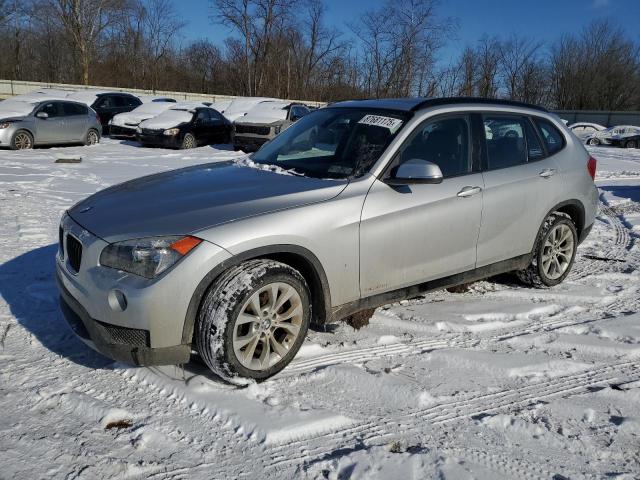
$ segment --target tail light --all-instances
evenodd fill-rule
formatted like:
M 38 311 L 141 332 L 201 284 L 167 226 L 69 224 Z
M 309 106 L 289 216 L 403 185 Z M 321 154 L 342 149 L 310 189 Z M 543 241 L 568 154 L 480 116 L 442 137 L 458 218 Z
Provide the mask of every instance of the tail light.
M 590 157 L 587 163 L 587 169 L 592 179 L 595 180 L 596 170 L 597 166 L 597 162 L 595 158 L 591 157 Z

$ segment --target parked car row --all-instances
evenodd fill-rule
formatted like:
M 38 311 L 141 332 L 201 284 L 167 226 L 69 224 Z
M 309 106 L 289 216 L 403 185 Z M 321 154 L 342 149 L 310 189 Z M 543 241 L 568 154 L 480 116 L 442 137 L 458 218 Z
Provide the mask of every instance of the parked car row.
M 588 145 L 595 146 L 601 145 L 628 148 L 640 148 L 640 127 L 628 125 L 615 126 L 608 128 L 598 124 L 583 122 L 580 122 L 569 125 L 569 129 L 579 138 Z
M 111 119 L 118 114 L 130 111 L 144 104 L 172 104 L 176 99 L 148 95 L 138 96 L 127 93 L 91 89 L 91 90 L 70 91 L 45 88 L 23 95 L 13 97 L 0 103 L 0 147 L 8 147 L 14 149 L 29 149 L 35 146 L 65 144 L 83 143 L 88 145 L 98 143 L 103 133 L 107 133 Z
M 178 102 L 174 98 L 146 95 L 139 96 L 128 93 L 91 89 L 76 91 L 59 90 L 44 88 L 0 102 L 0 146 L 15 149 L 26 149 L 44 145 L 81 143 L 90 144 L 98 143 L 103 134 L 116 138 L 136 140 L 143 146 L 158 146 L 168 148 L 193 148 L 198 146 L 219 143 L 231 143 L 236 150 L 255 151 L 299 119 L 310 112 L 310 108 L 303 104 L 264 97 L 240 97 L 230 100 L 212 103 Z

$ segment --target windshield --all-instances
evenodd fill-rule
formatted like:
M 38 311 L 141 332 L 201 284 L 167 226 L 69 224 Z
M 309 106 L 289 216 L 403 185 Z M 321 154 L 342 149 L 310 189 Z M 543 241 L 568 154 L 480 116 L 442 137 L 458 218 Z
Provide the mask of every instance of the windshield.
M 251 158 L 255 163 L 275 165 L 310 177 L 342 179 L 366 173 L 378 159 L 406 122 L 407 114 L 402 112 L 356 108 L 326 108 L 314 112 L 301 119 L 253 154 Z

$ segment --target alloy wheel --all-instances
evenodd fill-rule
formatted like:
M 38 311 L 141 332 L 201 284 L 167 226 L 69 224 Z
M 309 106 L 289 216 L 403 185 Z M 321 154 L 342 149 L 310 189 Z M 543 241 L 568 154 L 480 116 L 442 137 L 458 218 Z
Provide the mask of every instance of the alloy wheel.
M 33 147 L 31 137 L 27 133 L 23 132 L 19 132 L 15 137 L 14 142 L 16 149 L 20 150 L 25 149 L 31 149 Z
M 282 360 L 293 346 L 298 338 L 303 321 L 303 310 L 301 297 L 297 290 L 287 283 L 278 282 L 265 285 L 252 294 L 242 307 L 233 327 L 233 347 L 236 358 L 246 368 L 253 370 L 265 370 Z
M 541 258 L 544 274 L 550 279 L 555 280 L 561 277 L 570 266 L 574 252 L 574 246 L 575 240 L 572 230 L 566 225 L 560 223 L 550 231 L 544 244 Z
M 184 139 L 183 143 L 183 147 L 184 149 L 188 149 L 195 148 L 195 140 L 191 135 L 187 135 Z
M 98 136 L 96 132 L 92 130 L 88 132 L 87 137 L 87 144 L 90 145 L 94 145 L 98 143 Z

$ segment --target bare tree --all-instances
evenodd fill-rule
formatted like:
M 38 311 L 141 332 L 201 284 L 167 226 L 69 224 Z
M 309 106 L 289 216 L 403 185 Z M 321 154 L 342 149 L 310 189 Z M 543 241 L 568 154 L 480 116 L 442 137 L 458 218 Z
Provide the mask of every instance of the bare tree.
M 151 88 L 154 90 L 158 88 L 158 74 L 162 67 L 161 63 L 166 57 L 171 50 L 172 43 L 185 25 L 184 21 L 180 19 L 173 8 L 173 2 L 169 0 L 147 0 L 144 9 L 142 19 L 143 29 L 147 42 L 148 50 L 150 54 Z
M 81 82 L 88 86 L 90 78 L 90 64 L 101 35 L 112 25 L 117 15 L 121 13 L 123 6 L 123 0 L 52 0 L 56 12 L 72 42 L 78 57 L 81 74 Z

